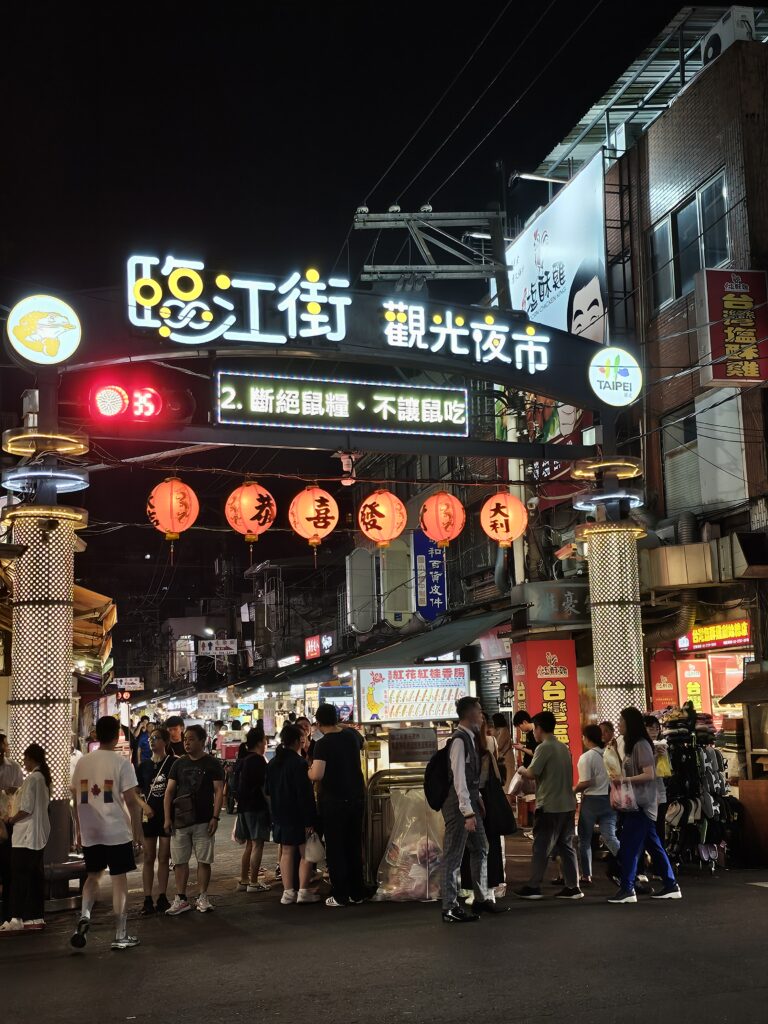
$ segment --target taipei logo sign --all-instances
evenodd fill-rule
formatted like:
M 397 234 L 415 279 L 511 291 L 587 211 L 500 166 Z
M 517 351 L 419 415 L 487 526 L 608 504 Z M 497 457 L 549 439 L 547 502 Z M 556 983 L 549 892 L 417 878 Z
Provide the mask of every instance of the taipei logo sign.
M 641 368 L 633 355 L 623 349 L 611 346 L 598 351 L 591 361 L 588 372 L 589 382 L 592 389 L 602 402 L 615 407 L 627 406 L 636 400 L 641 393 L 643 380 Z

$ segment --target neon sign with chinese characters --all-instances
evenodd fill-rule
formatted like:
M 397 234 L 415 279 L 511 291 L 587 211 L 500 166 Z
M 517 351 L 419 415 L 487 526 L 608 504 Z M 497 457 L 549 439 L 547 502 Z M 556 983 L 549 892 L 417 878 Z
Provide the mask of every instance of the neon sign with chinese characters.
M 749 647 L 751 643 L 751 632 L 749 619 L 745 619 L 695 627 L 692 631 L 677 639 L 676 644 L 678 652 L 686 652 L 727 648 L 732 647 Z
M 463 437 L 468 435 L 467 392 L 463 389 L 405 385 L 376 382 L 303 378 L 236 371 L 221 370 L 216 373 L 216 423 L 222 424 L 309 429 L 350 429 L 354 431 Z

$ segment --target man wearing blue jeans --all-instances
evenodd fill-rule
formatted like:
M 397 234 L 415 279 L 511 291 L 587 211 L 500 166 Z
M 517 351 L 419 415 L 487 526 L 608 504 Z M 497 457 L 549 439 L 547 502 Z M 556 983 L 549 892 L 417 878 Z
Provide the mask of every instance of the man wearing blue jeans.
M 592 884 L 592 841 L 595 824 L 599 824 L 602 841 L 614 858 L 619 854 L 619 843 L 616 837 L 616 813 L 611 806 L 609 795 L 609 780 L 603 761 L 601 731 L 598 725 L 586 725 L 581 732 L 585 749 L 578 762 L 579 781 L 573 792 L 582 794 L 578 825 L 578 833 L 581 871 L 581 884 Z

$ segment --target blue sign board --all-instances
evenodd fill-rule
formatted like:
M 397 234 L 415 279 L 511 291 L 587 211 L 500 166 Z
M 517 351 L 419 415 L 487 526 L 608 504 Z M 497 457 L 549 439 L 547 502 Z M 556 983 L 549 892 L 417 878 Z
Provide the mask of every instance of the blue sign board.
M 444 550 L 431 540 L 419 529 L 414 529 L 412 536 L 412 545 L 415 603 L 417 613 L 426 621 L 433 621 L 447 611 L 447 582 Z

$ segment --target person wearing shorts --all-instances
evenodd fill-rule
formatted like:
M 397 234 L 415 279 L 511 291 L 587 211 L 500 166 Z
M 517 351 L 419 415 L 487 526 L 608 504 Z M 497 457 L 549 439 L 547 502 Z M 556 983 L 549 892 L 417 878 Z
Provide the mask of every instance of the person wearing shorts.
M 267 891 L 269 886 L 258 880 L 265 842 L 270 838 L 270 816 L 265 794 L 267 771 L 267 762 L 265 758 L 266 738 L 263 730 L 254 727 L 248 732 L 246 740 L 247 754 L 243 760 L 240 772 L 238 792 L 238 812 L 235 837 L 241 842 L 245 841 L 241 863 L 240 880 L 237 889 L 251 893 Z
M 206 733 L 201 725 L 191 725 L 184 733 L 185 755 L 172 765 L 164 799 L 164 828 L 171 836 L 171 855 L 174 865 L 176 897 L 165 913 L 174 917 L 193 908 L 186 895 L 189 876 L 189 862 L 193 853 L 197 863 L 197 878 L 200 891 L 195 908 L 203 914 L 214 909 L 208 895 L 215 841 L 224 794 L 224 770 L 221 761 L 205 751 Z
M 78 949 L 85 947 L 93 908 L 97 898 L 100 878 L 105 869 L 109 869 L 116 926 L 112 949 L 121 950 L 137 946 L 140 939 L 127 933 L 128 873 L 136 868 L 135 855 L 142 850 L 141 804 L 135 771 L 131 762 L 115 750 L 120 734 L 120 723 L 110 715 L 98 720 L 96 727 L 99 749 L 85 755 L 77 762 L 72 777 L 71 790 L 74 804 L 77 846 L 82 848 L 87 875 L 83 890 L 81 915 L 69 944 Z
M 157 912 L 164 913 L 170 906 L 167 895 L 170 865 L 170 837 L 164 830 L 164 798 L 171 768 L 176 758 L 170 747 L 170 735 L 167 729 L 156 727 L 149 734 L 151 758 L 140 763 L 137 769 L 137 776 L 141 793 L 143 812 L 144 857 L 142 867 L 144 902 L 141 914 L 147 916 Z M 156 857 L 158 863 L 157 874 L 159 890 L 155 907 L 153 900 L 154 869 Z

